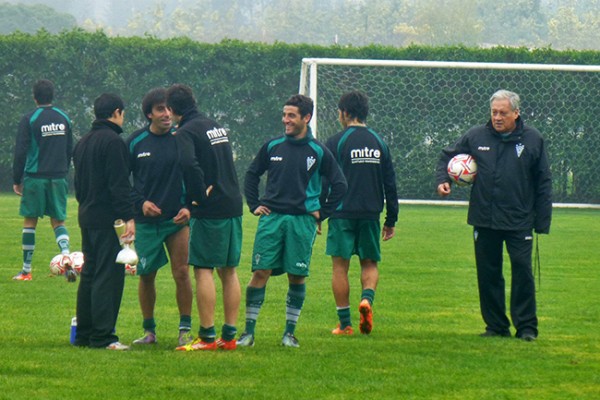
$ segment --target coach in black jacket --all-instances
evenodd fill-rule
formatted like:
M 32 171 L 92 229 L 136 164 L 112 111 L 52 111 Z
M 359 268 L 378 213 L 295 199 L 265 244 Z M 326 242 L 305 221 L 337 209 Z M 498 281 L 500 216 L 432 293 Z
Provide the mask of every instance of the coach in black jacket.
M 474 239 L 481 312 L 487 329 L 481 336 L 510 336 L 510 323 L 506 315 L 504 278 L 502 272 L 503 242 L 506 244 L 512 267 L 510 313 L 517 337 L 527 341 L 535 340 L 538 334 L 538 321 L 536 313 L 535 287 L 531 262 L 533 237 L 532 232 L 548 234 L 550 228 L 552 208 L 552 180 L 544 140 L 536 129 L 525 125 L 520 117 L 519 108 L 520 100 L 518 94 L 501 89 L 490 98 L 491 120 L 485 125 L 473 127 L 453 145 L 445 148 L 442 152 L 437 167 L 436 179 L 438 192 L 442 197 L 451 194 L 450 181 L 446 171 L 447 163 L 454 155 L 462 153 L 471 154 L 478 164 L 478 174 L 472 187 L 467 222 L 474 227 Z
M 85 259 L 77 296 L 77 330 L 75 345 L 113 350 L 127 350 L 128 346 L 120 343 L 115 333 L 115 327 L 120 307 L 124 285 L 124 266 L 116 263 L 116 258 L 121 248 L 113 226 L 116 219 L 127 221 L 125 234 L 121 237 L 130 240 L 135 235 L 134 213 L 129 176 L 128 152 L 125 143 L 119 136 L 124 117 L 123 102 L 119 96 L 111 94 L 103 94 L 96 99 L 94 104 L 95 120 L 90 131 L 77 144 L 74 151 L 75 181 L 76 198 L 79 204 L 79 222 L 82 238 L 82 249 Z

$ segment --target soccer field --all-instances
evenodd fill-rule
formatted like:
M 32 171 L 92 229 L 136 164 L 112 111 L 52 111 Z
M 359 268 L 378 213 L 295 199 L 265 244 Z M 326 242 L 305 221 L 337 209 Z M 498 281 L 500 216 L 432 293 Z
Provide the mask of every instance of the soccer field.
M 307 298 L 296 332 L 301 348 L 283 348 L 280 343 L 285 321 L 286 278 L 271 278 L 257 326 L 255 347 L 228 352 L 175 352 L 178 319 L 173 281 L 167 268 L 158 273 L 156 314 L 159 345 L 125 352 L 73 348 L 69 343 L 69 326 L 75 310 L 77 284 L 68 284 L 63 277 L 48 277 L 48 261 L 58 252 L 47 218 L 38 223 L 32 282 L 15 282 L 10 279 L 21 267 L 21 224 L 17 195 L 0 194 L 0 245 L 3 251 L 0 263 L 0 399 L 167 399 L 182 398 L 243 399 L 358 399 L 598 399 L 600 395 L 600 272 L 598 258 L 600 230 L 600 210 L 555 210 L 551 235 L 540 236 L 541 284 L 538 288 L 539 340 L 529 343 L 512 338 L 482 338 L 477 335 L 484 330 L 479 311 L 470 227 L 466 225 L 466 207 L 401 205 L 396 237 L 382 245 L 383 260 L 380 266 L 380 282 L 374 304 L 374 330 L 370 336 L 333 337 L 329 332 L 337 323 L 334 302 L 330 287 L 330 260 L 324 254 L 325 235 L 317 237 L 307 287 Z M 137 292 L 137 277 L 127 277 L 117 330 L 122 342 L 129 343 L 142 334 Z M 244 244 L 239 276 L 244 289 L 250 277 L 250 257 L 257 219 L 247 213 L 244 217 Z M 68 222 L 73 250 L 80 250 L 80 236 L 76 221 L 76 202 L 70 198 Z M 358 262 L 351 265 L 353 322 L 357 327 L 359 292 Z M 238 329 L 243 330 L 244 313 L 243 294 Z M 215 322 L 219 331 L 223 315 L 219 304 Z M 198 329 L 197 311 L 194 304 L 193 329 Z M 505 261 L 505 277 L 510 283 L 509 264 Z

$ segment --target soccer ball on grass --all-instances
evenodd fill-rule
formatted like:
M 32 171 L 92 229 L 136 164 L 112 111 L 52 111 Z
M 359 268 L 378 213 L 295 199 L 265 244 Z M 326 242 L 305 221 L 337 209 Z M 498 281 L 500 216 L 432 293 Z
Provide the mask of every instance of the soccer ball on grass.
M 65 255 L 62 254 L 58 254 L 52 258 L 49 265 L 50 271 L 52 275 L 64 275 L 65 271 L 64 260 Z M 71 260 L 71 266 L 72 264 L 72 258 Z

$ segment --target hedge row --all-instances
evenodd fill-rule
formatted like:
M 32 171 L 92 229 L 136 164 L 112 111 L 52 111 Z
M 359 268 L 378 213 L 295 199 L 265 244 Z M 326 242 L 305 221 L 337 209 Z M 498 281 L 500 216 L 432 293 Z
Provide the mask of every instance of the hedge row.
M 111 91 L 119 94 L 126 100 L 126 134 L 145 124 L 140 109 L 140 100 L 148 89 L 178 82 L 186 83 L 194 89 L 202 111 L 215 118 L 232 131 L 238 174 L 242 175 L 261 143 L 268 138 L 281 132 L 280 114 L 283 101 L 298 90 L 301 60 L 305 57 L 324 57 L 529 63 L 600 65 L 600 52 L 555 51 L 551 49 L 504 48 L 478 49 L 457 46 L 438 48 L 412 46 L 404 48 L 374 46 L 355 48 L 276 44 L 272 45 L 231 41 L 214 44 L 197 43 L 185 38 L 161 40 L 150 37 L 109 37 L 102 32 L 90 33 L 78 29 L 54 35 L 42 30 L 34 35 L 17 33 L 0 37 L 0 82 L 3 94 L 0 98 L 0 106 L 13 112 L 0 123 L 0 190 L 11 190 L 11 168 L 15 134 L 20 115 L 33 108 L 31 89 L 33 82 L 41 77 L 53 80 L 57 88 L 55 104 L 67 111 L 73 120 L 75 134 L 79 136 L 87 131 L 93 118 L 91 110 L 93 99 L 102 92 Z

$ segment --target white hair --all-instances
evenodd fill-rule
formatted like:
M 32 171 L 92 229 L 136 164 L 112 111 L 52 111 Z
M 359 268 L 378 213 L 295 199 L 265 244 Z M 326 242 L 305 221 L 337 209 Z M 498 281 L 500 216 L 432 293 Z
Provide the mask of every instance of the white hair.
M 520 98 L 518 94 L 507 90 L 501 89 L 503 90 L 499 90 L 492 95 L 490 99 L 490 106 L 493 101 L 498 100 L 509 100 L 510 105 L 512 110 L 518 110 L 520 107 Z

